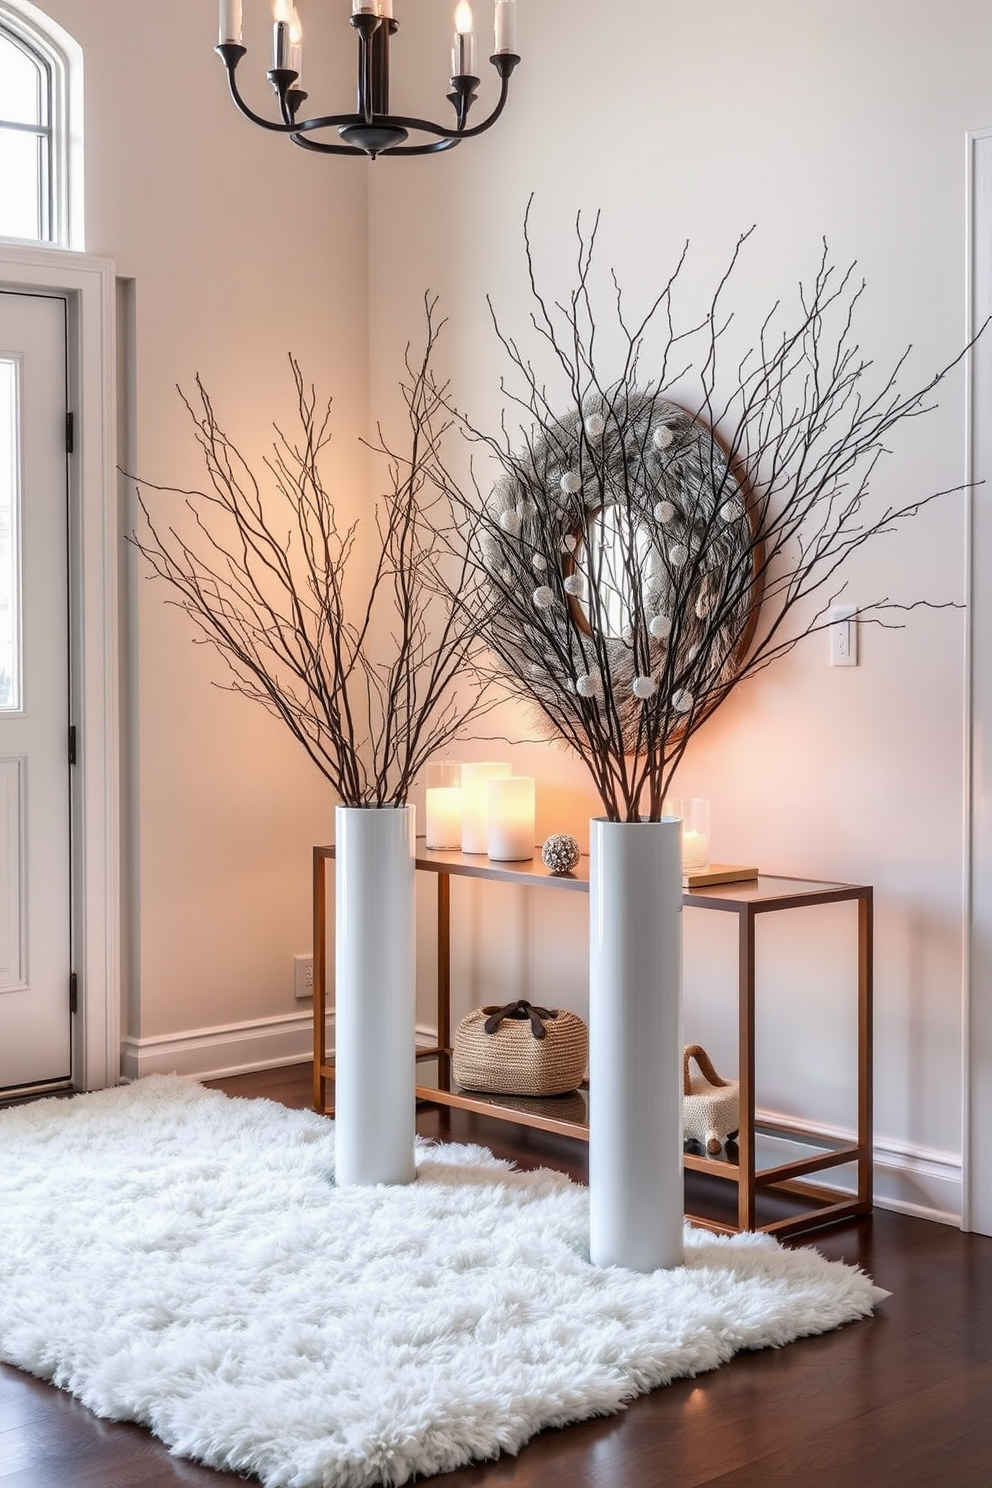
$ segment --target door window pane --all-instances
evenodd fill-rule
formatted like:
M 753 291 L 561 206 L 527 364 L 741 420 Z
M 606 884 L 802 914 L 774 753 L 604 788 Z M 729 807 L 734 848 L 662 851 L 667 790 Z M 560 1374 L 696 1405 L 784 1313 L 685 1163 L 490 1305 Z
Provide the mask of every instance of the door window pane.
M 0 710 L 11 711 L 19 708 L 21 687 L 19 634 L 20 628 L 18 512 L 17 427 L 17 367 L 13 361 L 0 359 Z

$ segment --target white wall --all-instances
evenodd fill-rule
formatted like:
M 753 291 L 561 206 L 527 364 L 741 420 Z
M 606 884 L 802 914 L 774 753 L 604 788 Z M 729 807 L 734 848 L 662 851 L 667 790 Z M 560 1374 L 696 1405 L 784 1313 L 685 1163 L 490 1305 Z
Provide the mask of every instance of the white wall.
M 409 168 L 388 161 L 371 179 L 372 401 L 388 405 L 397 344 L 418 327 L 418 298 L 426 286 L 440 293 L 449 322 L 445 355 L 461 400 L 483 423 L 496 413 L 501 356 L 487 322 L 486 293 L 513 334 L 527 335 L 521 220 L 530 193 L 538 264 L 550 294 L 570 283 L 575 213 L 601 210 L 601 267 L 614 266 L 634 303 L 656 292 L 686 238 L 692 244 L 686 308 L 701 311 L 739 232 L 757 225 L 732 302 L 743 330 L 815 269 L 823 237 L 838 264 L 856 259 L 868 283 L 858 337 L 866 354 L 887 369 L 911 342 L 906 386 L 923 380 L 958 351 L 965 337 L 965 133 L 992 120 L 992 13 L 977 0 L 711 0 L 707 3 L 524 0 L 520 8 L 522 62 L 505 119 L 485 138 Z M 681 769 L 680 792 L 711 797 L 716 857 L 758 863 L 764 871 L 873 883 L 876 890 L 876 1113 L 883 1158 L 879 1189 L 892 1200 L 947 1214 L 960 1212 L 965 624 L 961 610 L 917 612 L 898 631 L 862 627 L 860 667 L 830 670 L 822 637 L 745 686 L 699 733 Z M 819 910 L 764 926 L 758 967 L 764 978 L 758 1099 L 767 1107 L 842 1126 L 853 1124 L 852 1046 L 853 915 Z M 504 938 L 506 890 L 469 889 L 457 955 L 467 976 L 466 1004 L 497 988 L 504 968 L 517 966 L 533 993 L 583 1006 L 583 905 L 515 905 L 523 948 Z M 849 600 L 963 600 L 966 498 L 949 496 L 850 566 Z M 873 487 L 879 504 L 964 481 L 964 373 L 954 373 L 927 419 L 901 429 Z M 733 947 L 708 915 L 687 917 L 687 1037 L 699 1038 L 733 1069 Z M 596 805 L 580 764 L 544 745 L 517 749 L 515 762 L 539 775 L 542 829 L 581 829 Z M 421 41 L 422 73 L 434 79 L 445 38 L 442 26 Z
M 921 379 L 958 349 L 964 336 L 964 133 L 992 120 L 992 14 L 981 0 L 629 0 L 623 7 L 592 0 L 520 0 L 521 65 L 505 119 L 489 135 L 438 158 L 367 163 L 311 159 L 240 121 L 224 93 L 212 2 L 176 0 L 166 9 L 119 0 L 48 0 L 47 10 L 82 44 L 86 61 L 87 249 L 112 256 L 134 287 L 136 462 L 147 478 L 184 485 L 199 479 L 198 461 L 173 386 L 201 373 L 229 429 L 256 456 L 290 407 L 285 358 L 290 349 L 336 402 L 343 501 L 356 507 L 369 486 L 353 436 L 365 423 L 369 356 L 373 412 L 392 416 L 401 347 L 419 332 L 423 291 L 439 291 L 449 322 L 444 350 L 461 399 L 482 419 L 496 413 L 501 360 L 487 321 L 486 292 L 514 331 L 526 329 L 520 222 L 531 191 L 539 262 L 551 287 L 569 274 L 575 212 L 602 209 L 601 254 L 634 297 L 649 295 L 686 237 L 693 245 L 687 297 L 701 305 L 740 231 L 757 224 L 735 304 L 744 324 L 812 272 L 824 235 L 837 262 L 857 259 L 868 281 L 861 342 L 882 367 L 913 343 L 909 376 Z M 685 762 L 680 788 L 712 798 L 716 852 L 769 871 L 873 882 L 877 896 L 877 1126 L 895 1169 L 881 1174 L 890 1199 L 945 1213 L 959 1205 L 963 876 L 964 617 L 954 610 L 913 615 L 904 630 L 865 632 L 858 670 L 830 670 L 819 640 L 743 688 L 702 731 Z M 136 1068 L 197 1029 L 208 1065 L 215 1027 L 292 1019 L 291 954 L 309 948 L 309 845 L 330 835 L 331 796 L 291 742 L 255 708 L 210 687 L 224 672 L 155 585 L 141 583 L 135 602 L 136 678 L 129 741 L 137 778 L 131 915 L 136 948 L 127 1023 Z M 766 1105 L 842 1125 L 851 1123 L 850 926 L 834 911 L 767 929 L 759 1092 Z M 503 991 L 505 973 L 549 999 L 584 1007 L 584 904 L 460 886 L 466 892 L 454 965 L 465 1007 Z M 962 599 L 965 500 L 949 497 L 851 568 L 850 599 Z M 927 421 L 903 429 L 876 487 L 879 502 L 963 480 L 964 378 L 954 376 Z M 451 17 L 446 0 L 400 4 L 393 103 L 404 110 L 442 113 Z M 715 926 L 688 915 L 687 1032 L 732 1061 L 731 950 Z M 580 764 L 548 745 L 528 745 L 513 758 L 541 780 L 539 831 L 584 829 L 596 805 Z M 338 44 L 348 5 L 302 4 L 308 49 L 312 93 L 351 97 L 351 47 Z M 264 18 L 246 66 L 263 67 Z M 463 750 L 484 757 L 498 746 L 479 741 Z

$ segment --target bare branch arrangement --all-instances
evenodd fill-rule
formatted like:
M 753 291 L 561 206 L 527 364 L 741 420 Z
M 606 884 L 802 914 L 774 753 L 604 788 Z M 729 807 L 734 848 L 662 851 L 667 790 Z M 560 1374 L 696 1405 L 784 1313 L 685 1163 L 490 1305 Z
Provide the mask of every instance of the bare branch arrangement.
M 431 361 L 441 327 L 428 300 L 425 351 L 415 363 L 408 352 L 401 389 L 409 422 L 409 440 L 402 452 L 388 448 L 380 428 L 372 449 L 386 460 L 389 486 L 376 505 L 374 518 L 378 544 L 370 579 L 354 601 L 359 523 L 341 527 L 320 470 L 329 440 L 331 402 L 320 403 L 291 356 L 301 430 L 295 441 L 277 430 L 265 477 L 258 479 L 218 423 L 208 392 L 197 377 L 195 403 L 179 393 L 194 425 L 208 475 L 207 489 L 194 492 L 137 481 L 147 535 L 132 539 L 154 576 L 168 582 L 198 633 L 222 655 L 232 674 L 230 689 L 257 702 L 283 721 L 346 806 L 404 805 L 427 759 L 448 745 L 470 719 L 493 706 L 490 683 L 478 666 L 481 576 L 461 545 L 466 529 L 426 473 L 438 463 L 451 420 L 443 407 L 449 390 L 432 378 Z M 190 538 L 152 518 L 145 491 L 183 496 L 193 518 Z M 450 593 L 465 601 L 453 608 Z
M 831 264 L 826 246 L 812 284 L 800 287 L 798 314 L 788 325 L 777 303 L 765 318 L 750 351 L 726 374 L 721 354 L 734 315 L 725 307 L 748 232 L 740 238 L 703 318 L 677 329 L 673 302 L 689 246 L 645 314 L 630 320 L 614 274 L 611 336 L 622 348 L 611 378 L 602 378 L 592 276 L 599 216 L 589 232 L 577 220 L 577 271 L 568 296 L 549 301 L 538 285 L 528 212 L 523 235 L 534 307 L 530 326 L 556 374 L 551 392 L 517 342 L 503 330 L 489 302 L 495 331 L 513 372 L 502 388 L 509 407 L 498 434 L 483 432 L 441 394 L 467 437 L 487 447 L 501 471 L 479 514 L 440 465 L 433 478 L 469 524 L 468 547 L 489 586 L 471 590 L 458 603 L 487 637 L 491 672 L 534 704 L 545 732 L 572 747 L 586 765 L 610 820 L 657 819 L 690 738 L 736 686 L 830 623 L 827 612 L 842 590 L 839 572 L 854 553 L 950 490 L 872 512 L 867 503 L 871 479 L 893 428 L 931 409 L 932 395 L 966 351 L 913 392 L 899 391 L 906 353 L 886 376 L 877 377 L 856 342 L 853 325 L 865 285 Z M 890 624 L 892 612 L 916 607 L 883 600 L 858 608 L 857 617 Z M 640 376 L 649 355 L 653 377 Z

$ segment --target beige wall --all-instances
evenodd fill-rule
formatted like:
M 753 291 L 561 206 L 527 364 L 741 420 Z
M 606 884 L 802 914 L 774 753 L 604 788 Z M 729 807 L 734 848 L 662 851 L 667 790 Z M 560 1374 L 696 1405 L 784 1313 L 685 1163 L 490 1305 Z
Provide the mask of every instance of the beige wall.
M 731 301 L 744 337 L 764 311 L 813 273 L 824 237 L 840 265 L 856 259 L 867 284 L 859 336 L 865 354 L 887 369 L 911 343 L 907 377 L 920 382 L 959 349 L 965 336 L 965 133 L 992 123 L 992 14 L 976 0 L 749 0 L 536 3 L 520 4 L 523 59 L 506 118 L 490 135 L 442 160 L 374 173 L 370 198 L 372 399 L 388 399 L 396 343 L 417 324 L 417 299 L 425 285 L 439 292 L 450 323 L 446 352 L 462 402 L 484 420 L 496 413 L 501 359 L 487 320 L 486 294 L 514 334 L 527 334 L 521 220 L 531 192 L 538 265 L 550 292 L 566 283 L 574 258 L 574 216 L 601 209 L 601 266 L 615 268 L 635 305 L 655 293 L 685 240 L 691 243 L 686 309 L 701 310 L 739 232 L 757 226 Z M 966 617 L 954 609 L 910 615 L 904 629 L 862 628 L 860 668 L 830 669 L 822 637 L 745 686 L 699 734 L 680 772 L 680 792 L 711 797 L 715 855 L 775 872 L 872 882 L 877 892 L 877 1125 L 883 1148 L 882 1191 L 905 1202 L 957 1213 L 960 1153 Z M 848 1126 L 852 1123 L 851 922 L 837 909 L 765 925 L 758 960 L 764 984 L 758 1095 L 767 1107 Z M 466 1003 L 498 988 L 504 969 L 517 970 L 536 994 L 584 1005 L 582 905 L 508 903 L 513 891 L 467 890 L 460 948 Z M 848 600 L 963 601 L 967 499 L 950 496 L 850 565 Z M 965 375 L 954 374 L 927 420 L 901 429 L 872 488 L 879 506 L 965 480 Z M 733 943 L 716 915 L 687 914 L 686 1031 L 733 1069 Z M 596 804 L 579 763 L 541 745 L 517 749 L 514 759 L 539 777 L 542 830 L 581 828 Z M 440 36 L 423 41 L 422 74 L 433 76 Z M 518 917 L 520 943 L 502 935 L 506 914 Z M 405 223 L 402 255 L 393 251 L 397 222 Z
M 224 94 L 212 3 L 175 0 L 166 8 L 115 0 L 49 0 L 48 11 L 82 44 L 86 62 L 87 249 L 112 256 L 134 287 L 136 461 L 150 479 L 181 484 L 198 479 L 197 459 L 173 388 L 201 372 L 230 431 L 261 453 L 270 423 L 288 412 L 287 350 L 336 401 L 343 502 L 356 508 L 369 486 L 354 438 L 365 421 L 368 377 L 374 411 L 391 417 L 402 344 L 419 333 L 423 291 L 438 291 L 450 322 L 444 351 L 461 399 L 483 419 L 497 412 L 500 363 L 484 300 L 490 293 L 506 323 L 523 334 L 527 308 L 519 227 L 531 192 L 539 266 L 552 287 L 569 272 L 575 212 L 602 208 L 601 253 L 634 298 L 649 297 L 685 239 L 692 244 L 687 303 L 701 305 L 739 232 L 756 225 L 734 303 L 743 326 L 813 271 L 824 236 L 839 263 L 856 259 L 869 284 L 860 331 L 865 353 L 886 367 L 912 342 L 908 377 L 921 379 L 960 347 L 965 327 L 965 132 L 992 123 L 992 14 L 981 0 L 627 0 L 520 0 L 521 66 L 506 117 L 490 135 L 440 158 L 366 163 L 311 159 L 240 121 Z M 819 639 L 742 689 L 700 734 L 683 766 L 680 789 L 712 798 L 716 854 L 774 871 L 873 882 L 877 892 L 877 1111 L 891 1197 L 948 1212 L 960 1201 L 965 617 L 951 610 L 912 615 L 903 630 L 863 632 L 860 668 L 831 670 Z M 290 741 L 250 705 L 210 687 L 223 673 L 154 584 L 137 587 L 130 745 L 137 773 L 129 1035 L 142 1040 L 292 1014 L 291 955 L 309 948 L 309 845 L 330 835 L 330 794 Z M 850 924 L 834 911 L 769 928 L 760 960 L 765 981 L 759 1083 L 765 1105 L 844 1125 L 851 1121 Z M 456 957 L 464 1006 L 501 993 L 507 976 L 545 998 L 584 1007 L 584 905 L 496 890 L 465 890 Z M 963 599 L 967 501 L 949 497 L 851 566 L 849 599 Z M 902 430 L 875 485 L 881 503 L 964 479 L 964 376 L 954 375 L 928 419 Z M 701 916 L 687 916 L 687 1033 L 732 1064 L 732 945 Z M 441 112 L 450 24 L 448 3 L 398 0 L 402 45 L 395 48 L 395 106 Z M 583 831 L 596 806 L 580 764 L 547 745 L 517 745 L 512 758 L 540 778 L 540 830 Z M 302 0 L 312 93 L 323 52 L 328 98 L 352 95 L 350 44 L 338 45 L 348 6 Z M 495 745 L 478 741 L 462 753 L 491 756 Z

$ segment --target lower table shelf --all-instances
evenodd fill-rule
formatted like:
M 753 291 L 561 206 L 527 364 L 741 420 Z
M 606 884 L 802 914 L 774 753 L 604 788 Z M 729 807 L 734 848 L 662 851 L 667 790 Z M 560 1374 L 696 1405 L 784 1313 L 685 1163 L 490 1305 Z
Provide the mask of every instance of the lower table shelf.
M 871 886 L 763 876 L 750 881 L 688 890 L 683 895 L 684 906 L 733 914 L 738 920 L 738 981 L 737 994 L 741 1128 L 737 1145 L 714 1156 L 689 1149 L 684 1153 L 684 1168 L 707 1184 L 736 1186 L 736 1223 L 731 1223 L 687 1204 L 687 1215 L 693 1222 L 718 1231 L 762 1230 L 783 1237 L 870 1212 L 872 1205 L 872 1006 L 873 896 Z M 755 961 L 757 921 L 766 914 L 803 907 L 847 902 L 856 913 L 857 1003 L 857 1133 L 841 1141 L 827 1133 L 762 1120 L 755 1109 Z M 563 878 L 550 875 L 538 856 L 523 864 L 495 865 L 476 855 L 426 849 L 419 840 L 416 869 L 437 877 L 437 1046 L 418 1052 L 417 1099 L 474 1112 L 584 1141 L 588 1136 L 587 1091 L 542 1099 L 495 1096 L 460 1090 L 451 1079 L 450 968 L 450 892 L 454 878 L 489 879 L 539 889 L 588 892 L 587 861 Z M 326 897 L 326 869 L 334 857 L 334 847 L 314 847 L 314 1108 L 326 1112 L 333 1067 L 325 1049 Z M 847 1165 L 854 1170 L 854 1194 L 811 1179 L 817 1174 L 834 1175 Z
M 754 1228 L 781 1236 L 795 1234 L 865 1212 L 862 1201 L 837 1189 L 809 1182 L 809 1175 L 863 1161 L 864 1153 L 857 1142 L 756 1117 L 752 1130 L 753 1185 L 757 1199 Z M 456 1085 L 442 1067 L 450 1067 L 450 1055 L 425 1050 L 418 1056 L 417 1101 L 473 1112 L 587 1142 L 589 1123 L 589 1091 L 587 1085 L 563 1095 L 543 1098 L 501 1095 L 465 1090 Z M 740 1162 L 740 1145 L 729 1141 L 718 1155 L 707 1154 L 698 1143 L 686 1142 L 683 1154 L 684 1168 L 738 1185 L 747 1179 Z M 687 1209 L 687 1215 L 694 1223 L 718 1232 L 735 1233 L 741 1226 Z M 757 1212 L 765 1195 L 790 1200 L 788 1211 L 762 1220 Z

